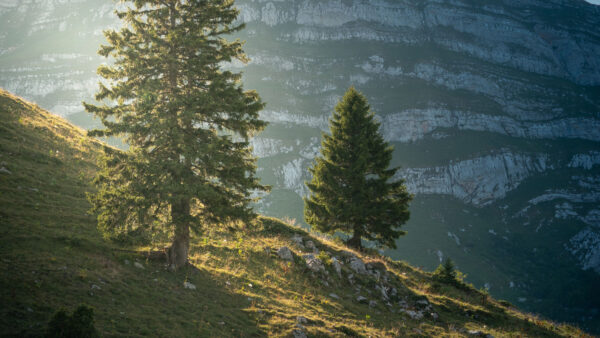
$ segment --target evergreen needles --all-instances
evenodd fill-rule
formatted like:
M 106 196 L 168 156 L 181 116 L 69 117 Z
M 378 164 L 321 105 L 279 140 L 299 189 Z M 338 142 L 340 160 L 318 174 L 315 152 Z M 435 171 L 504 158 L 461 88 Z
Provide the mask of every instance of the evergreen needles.
M 248 204 L 253 200 L 250 192 L 266 190 L 255 176 L 255 160 L 249 148 L 248 138 L 266 126 L 258 114 L 264 105 L 255 91 L 243 91 L 240 81 L 241 74 L 221 69 L 222 64 L 234 60 L 247 61 L 240 40 L 228 42 L 222 36 L 242 29 L 243 25 L 232 24 L 239 13 L 231 1 L 137 1 L 126 1 L 126 9 L 116 14 L 126 23 L 122 30 L 105 32 L 108 44 L 100 47 L 99 54 L 114 58 L 114 64 L 99 66 L 98 73 L 105 79 L 96 95 L 100 105 L 84 104 L 86 109 L 100 118 L 106 128 L 89 133 L 95 136 L 123 136 L 130 147 L 126 154 L 106 148 L 100 171 L 94 182 L 99 190 L 90 197 L 102 231 L 109 235 L 132 231 L 140 227 L 152 231 L 174 232 L 173 244 L 167 252 L 168 263 L 175 269 L 187 263 L 190 229 L 200 232 L 201 226 L 237 220 L 246 221 L 256 216 Z
M 366 239 L 385 247 L 396 248 L 395 240 L 406 232 L 399 229 L 409 218 L 408 204 L 412 197 L 407 191 L 403 180 L 392 180 L 398 168 L 388 169 L 392 155 L 393 148 L 385 141 L 378 131 L 380 124 L 375 120 L 365 97 L 352 86 L 337 105 L 330 121 L 331 135 L 323 134 L 321 156 L 317 157 L 313 167 L 309 169 L 313 177 L 307 184 L 311 195 L 305 199 L 305 220 L 318 231 L 332 233 L 339 231 L 352 234 L 347 243 L 351 246 L 360 249 L 362 245 L 361 239 Z

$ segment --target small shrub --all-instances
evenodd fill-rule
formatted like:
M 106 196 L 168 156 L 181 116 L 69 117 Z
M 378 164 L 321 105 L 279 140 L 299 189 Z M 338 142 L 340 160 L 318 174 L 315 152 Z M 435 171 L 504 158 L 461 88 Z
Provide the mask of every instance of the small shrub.
M 437 267 L 433 274 L 434 278 L 446 283 L 451 284 L 456 284 L 457 280 L 457 273 L 455 269 L 455 266 L 453 262 L 450 258 L 446 258 L 444 262 Z
M 49 323 L 47 331 L 45 336 L 51 338 L 56 338 L 60 337 L 65 338 L 74 338 L 79 337 L 83 338 L 100 337 L 94 325 L 93 313 L 93 309 L 84 305 L 80 305 L 70 317 L 64 310 L 58 310 Z
M 330 257 L 328 253 L 324 251 L 321 251 L 317 257 L 319 259 L 326 265 L 330 266 L 332 263 L 331 257 Z

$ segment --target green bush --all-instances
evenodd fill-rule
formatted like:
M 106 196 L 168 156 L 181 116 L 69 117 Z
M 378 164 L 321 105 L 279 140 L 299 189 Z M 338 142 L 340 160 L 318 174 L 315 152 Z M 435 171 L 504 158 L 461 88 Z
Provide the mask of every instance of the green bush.
M 332 262 L 331 258 L 327 252 L 323 251 L 321 251 L 317 257 L 319 259 L 326 265 L 329 266 L 333 263 Z
M 93 309 L 84 305 L 80 305 L 70 317 L 63 309 L 57 311 L 49 323 L 47 328 L 46 337 L 53 338 L 75 338 L 79 337 L 83 338 L 100 337 L 94 325 L 93 313 Z
M 446 283 L 454 284 L 458 281 L 457 276 L 457 272 L 455 266 L 453 262 L 450 258 L 446 258 L 444 262 L 437 267 L 433 274 L 434 278 Z

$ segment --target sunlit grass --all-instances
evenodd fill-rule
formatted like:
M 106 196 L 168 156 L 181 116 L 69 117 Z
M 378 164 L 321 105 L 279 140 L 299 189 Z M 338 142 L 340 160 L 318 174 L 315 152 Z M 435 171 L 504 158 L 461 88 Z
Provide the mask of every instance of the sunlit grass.
M 489 297 L 482 303 L 482 294 L 473 288 L 459 289 L 450 285 L 435 286 L 430 274 L 401 261 L 393 261 L 374 252 L 354 253 L 366 262 L 377 262 L 385 266 L 400 296 L 412 301 L 427 298 L 440 319 L 412 320 L 395 306 L 391 312 L 373 292 L 375 281 L 372 277 L 355 276 L 361 293 L 379 301 L 376 307 L 356 303 L 357 292 L 347 279 L 347 266 L 340 279 L 329 264 L 325 264 L 329 274 L 326 286 L 323 277 L 310 272 L 301 256 L 308 251 L 292 243 L 291 236 L 297 234 L 313 241 L 326 262 L 327 257 L 340 257 L 342 251 L 352 251 L 329 236 L 310 234 L 289 218 L 285 221 L 264 217 L 251 224 L 230 224 L 204 229 L 203 233 L 193 238 L 190 253 L 190 266 L 174 273 L 167 271 L 161 261 L 148 261 L 142 253 L 160 248 L 168 243 L 156 242 L 149 246 L 120 245 L 104 240 L 96 229 L 94 217 L 87 214 L 89 206 L 84 193 L 92 189 L 89 182 L 96 169 L 95 162 L 102 145 L 86 136 L 84 131 L 5 92 L 0 92 L 0 166 L 9 171 L 0 175 L 0 302 L 0 335 L 40 335 L 54 312 L 61 307 L 71 311 L 81 303 L 90 304 L 95 310 L 96 326 L 104 336 L 219 336 L 223 337 L 274 336 L 289 336 L 296 327 L 298 315 L 309 321 L 303 325 L 309 336 L 345 336 L 350 335 L 378 337 L 409 336 L 464 336 L 467 330 L 477 330 L 497 336 L 585 336 L 582 332 L 570 326 L 549 322 L 501 304 Z M 276 250 L 282 246 L 288 246 L 295 254 L 295 261 L 289 262 L 277 258 Z M 196 285 L 196 290 L 184 289 L 184 281 Z

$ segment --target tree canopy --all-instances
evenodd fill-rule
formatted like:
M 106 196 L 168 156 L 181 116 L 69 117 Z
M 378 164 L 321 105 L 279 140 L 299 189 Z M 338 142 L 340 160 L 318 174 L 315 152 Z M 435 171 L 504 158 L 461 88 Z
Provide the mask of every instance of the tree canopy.
M 379 124 L 369 106 L 365 97 L 351 86 L 336 107 L 329 122 L 331 135 L 322 134 L 321 154 L 315 160 L 313 167 L 309 169 L 312 176 L 311 181 L 306 183 L 311 193 L 305 199 L 305 221 L 319 231 L 332 234 L 339 231 L 352 235 L 347 242 L 350 246 L 361 249 L 362 239 L 370 240 L 381 246 L 396 248 L 395 240 L 406 232 L 399 229 L 409 218 L 408 204 L 412 197 L 407 191 L 403 180 L 391 180 L 399 168 L 389 168 L 393 149 L 379 133 Z
M 255 216 L 250 204 L 253 192 L 267 190 L 256 177 L 256 162 L 249 147 L 249 138 L 267 125 L 259 117 L 259 111 L 265 106 L 256 92 L 242 90 L 241 74 L 223 69 L 222 65 L 236 59 L 247 63 L 241 40 L 227 41 L 223 36 L 241 30 L 244 24 L 234 24 L 239 12 L 229 0 L 181 1 L 161 0 L 125 0 L 125 9 L 116 13 L 124 22 L 123 29 L 106 31 L 107 44 L 100 47 L 99 53 L 115 62 L 100 66 L 97 72 L 104 78 L 95 97 L 99 104 L 84 103 L 86 110 L 101 118 L 104 128 L 89 133 L 95 136 L 122 136 L 129 146 L 129 151 L 122 152 L 107 148 L 101 164 L 102 169 L 95 180 L 98 191 L 89 197 L 98 216 L 99 226 L 106 234 L 124 233 L 139 229 L 170 232 L 174 241 L 167 254 L 170 265 L 177 268 L 187 263 L 190 229 L 200 231 L 203 226 L 238 220 L 248 221 Z

